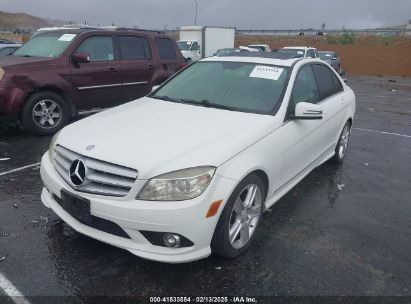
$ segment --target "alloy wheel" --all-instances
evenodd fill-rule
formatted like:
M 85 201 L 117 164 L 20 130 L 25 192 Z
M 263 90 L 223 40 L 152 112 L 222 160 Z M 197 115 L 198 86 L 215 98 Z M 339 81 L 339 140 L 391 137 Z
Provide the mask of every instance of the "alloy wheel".
M 33 120 L 38 127 L 45 128 L 52 128 L 60 123 L 62 119 L 62 110 L 59 104 L 53 100 L 49 99 L 44 99 L 37 102 L 33 108 L 32 115 Z
M 236 199 L 231 213 L 229 225 L 229 240 L 231 244 L 235 249 L 239 249 L 243 247 L 248 243 L 256 229 L 261 214 L 262 198 L 261 190 L 258 185 L 252 184 L 245 187 L 240 193 Z

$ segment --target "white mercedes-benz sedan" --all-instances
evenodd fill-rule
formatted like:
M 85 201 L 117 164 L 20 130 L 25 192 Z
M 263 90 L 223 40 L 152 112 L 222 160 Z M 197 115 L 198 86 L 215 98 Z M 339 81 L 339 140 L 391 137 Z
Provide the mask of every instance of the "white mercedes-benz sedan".
M 285 59 L 275 54 L 253 54 L 239 57 L 211 57 L 192 64 L 155 89 L 148 96 L 103 112 L 71 124 L 54 136 L 49 151 L 42 157 L 41 176 L 44 183 L 41 201 L 76 231 L 106 243 L 125 249 L 138 256 L 152 260 L 174 263 L 191 261 L 206 257 L 213 253 L 227 257 L 236 257 L 248 248 L 257 234 L 264 210 L 270 207 L 315 168 L 330 159 L 341 163 L 346 152 L 355 110 L 355 95 L 334 70 L 325 63 L 310 59 Z

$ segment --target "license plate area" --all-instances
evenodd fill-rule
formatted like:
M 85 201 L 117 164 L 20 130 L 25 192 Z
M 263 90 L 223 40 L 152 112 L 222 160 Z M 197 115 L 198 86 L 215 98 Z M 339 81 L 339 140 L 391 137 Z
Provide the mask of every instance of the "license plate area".
M 92 222 L 92 217 L 90 209 L 90 201 L 80 196 L 74 195 L 63 189 L 61 192 L 61 200 L 60 204 L 63 209 L 74 218 L 80 222 L 89 226 Z

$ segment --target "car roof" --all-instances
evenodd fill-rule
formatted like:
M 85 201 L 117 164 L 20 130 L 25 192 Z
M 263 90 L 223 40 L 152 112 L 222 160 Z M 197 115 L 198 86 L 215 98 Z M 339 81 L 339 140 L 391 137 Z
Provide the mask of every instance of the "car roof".
M 42 29 L 41 31 L 37 31 L 35 35 L 38 35 L 46 33 L 59 33 L 63 34 L 68 33 L 76 34 L 89 33 L 115 33 L 120 34 L 129 33 L 127 34 L 138 33 L 153 34 L 155 35 L 160 34 L 164 34 L 164 32 L 162 31 L 150 30 L 141 29 L 127 28 L 95 28 L 91 27 L 79 28 L 72 28 L 66 27 L 68 28 L 56 28 Z
M 287 47 L 283 47 L 283 49 L 313 49 L 313 47 L 301 46 L 291 46 Z
M 218 56 L 210 57 L 200 60 L 203 62 L 223 61 L 226 62 L 240 62 L 249 63 L 266 64 L 273 65 L 290 67 L 297 62 L 301 60 L 313 60 L 311 59 L 297 58 L 293 58 L 284 54 L 274 52 L 272 53 L 246 52 L 241 54 L 237 53 L 231 55 L 223 56 Z

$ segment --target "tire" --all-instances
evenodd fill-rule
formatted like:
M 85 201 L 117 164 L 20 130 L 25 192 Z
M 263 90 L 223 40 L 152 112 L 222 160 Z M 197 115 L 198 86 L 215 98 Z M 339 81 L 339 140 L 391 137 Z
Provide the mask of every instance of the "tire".
M 222 212 L 215 230 L 211 244 L 212 252 L 218 255 L 225 257 L 233 258 L 238 256 L 248 249 L 255 236 L 262 218 L 263 207 L 266 195 L 266 189 L 261 179 L 255 174 L 251 174 L 238 184 L 228 200 Z M 255 193 L 254 198 L 250 204 L 249 196 L 252 192 L 255 188 Z M 248 208 L 244 206 L 248 204 Z
M 341 163 L 343 160 L 344 156 L 345 156 L 348 145 L 351 132 L 351 124 L 348 120 L 341 133 L 335 149 L 335 154 L 331 160 L 332 162 L 337 163 Z
M 65 126 L 69 122 L 70 116 L 70 110 L 66 101 L 59 95 L 53 92 L 45 91 L 41 91 L 30 96 L 23 107 L 21 115 L 21 120 L 23 127 L 33 134 L 40 135 L 49 135 L 53 134 Z

